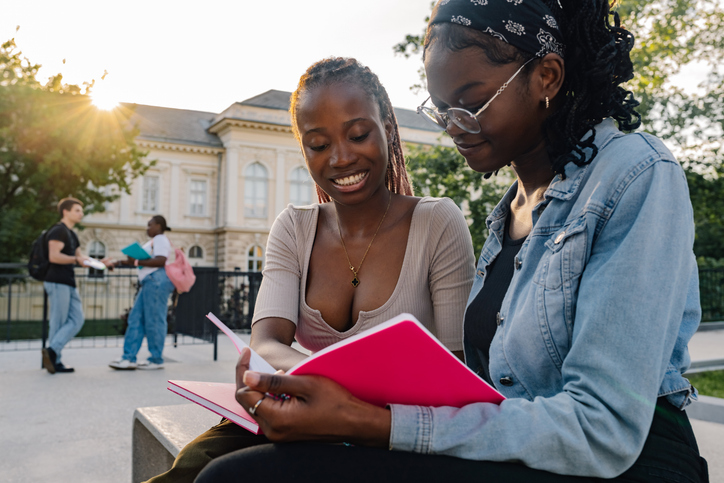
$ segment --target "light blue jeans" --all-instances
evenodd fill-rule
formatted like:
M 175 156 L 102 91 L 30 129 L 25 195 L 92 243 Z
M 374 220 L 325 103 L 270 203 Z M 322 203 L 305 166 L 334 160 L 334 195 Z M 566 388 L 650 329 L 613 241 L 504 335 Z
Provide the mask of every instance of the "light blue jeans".
M 136 363 L 136 357 L 145 335 L 148 343 L 148 348 L 151 355 L 148 361 L 162 365 L 163 361 L 162 355 L 167 329 L 167 315 L 169 295 L 173 292 L 174 286 L 167 276 L 164 269 L 160 268 L 147 276 L 141 282 L 141 287 L 128 318 L 128 326 L 124 340 L 124 352 L 122 358 Z
M 48 295 L 50 315 L 49 318 L 49 338 L 48 347 L 52 349 L 57 355 L 55 363 L 61 363 L 61 352 L 64 347 L 81 329 L 84 323 L 84 316 L 82 310 L 81 300 L 78 292 L 76 288 L 65 284 L 50 282 L 44 282 L 44 288 Z

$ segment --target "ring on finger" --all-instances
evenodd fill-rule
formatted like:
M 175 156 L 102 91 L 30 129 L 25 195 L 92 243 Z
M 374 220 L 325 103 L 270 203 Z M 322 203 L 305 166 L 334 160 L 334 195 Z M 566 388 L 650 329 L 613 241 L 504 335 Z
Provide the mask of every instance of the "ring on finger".
M 253 416 L 258 408 L 262 402 L 266 397 L 266 395 L 263 395 L 262 398 L 259 399 L 254 406 L 249 409 L 248 410 L 249 414 L 250 414 Z

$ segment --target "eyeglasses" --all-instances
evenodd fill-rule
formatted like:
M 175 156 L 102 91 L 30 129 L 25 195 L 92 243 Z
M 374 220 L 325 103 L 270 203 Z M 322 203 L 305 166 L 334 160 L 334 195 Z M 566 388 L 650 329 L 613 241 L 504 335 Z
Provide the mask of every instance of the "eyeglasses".
M 430 95 L 417 109 L 417 113 L 427 120 L 442 128 L 447 131 L 450 122 L 461 129 L 469 133 L 475 134 L 481 132 L 481 127 L 477 117 L 485 111 L 494 99 L 502 93 L 513 79 L 519 74 L 526 65 L 536 58 L 535 56 L 524 63 L 497 91 L 475 114 L 463 108 L 449 108 L 441 113 L 437 108 L 424 106 L 431 99 Z

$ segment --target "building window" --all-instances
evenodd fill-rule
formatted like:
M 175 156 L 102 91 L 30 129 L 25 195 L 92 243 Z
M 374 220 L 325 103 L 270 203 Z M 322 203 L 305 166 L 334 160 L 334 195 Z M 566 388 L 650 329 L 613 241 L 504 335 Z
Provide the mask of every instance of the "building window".
M 246 169 L 245 176 L 245 216 L 253 218 L 267 218 L 267 201 L 268 179 L 267 170 L 260 163 L 253 163 Z
M 290 179 L 290 202 L 296 206 L 312 204 L 312 181 L 307 170 L 302 167 L 297 167 L 291 172 Z
M 263 261 L 264 263 L 263 255 L 263 251 L 261 247 L 257 245 L 250 248 L 248 252 L 248 272 L 261 272 L 263 268 Z
M 159 211 L 159 192 L 160 180 L 158 176 L 144 176 L 143 180 L 142 201 L 142 211 L 147 212 L 155 212 Z
M 190 216 L 202 216 L 206 215 L 207 184 L 207 180 L 191 180 L 190 185 Z
M 97 240 L 95 240 L 90 243 L 89 247 L 88 256 L 99 260 L 105 258 L 106 254 L 106 248 L 104 244 Z M 88 271 L 88 278 L 94 278 L 96 279 L 103 278 L 106 271 L 89 268 Z
M 197 245 L 193 245 L 189 250 L 189 258 L 192 259 L 202 259 L 204 258 L 203 249 L 199 246 Z

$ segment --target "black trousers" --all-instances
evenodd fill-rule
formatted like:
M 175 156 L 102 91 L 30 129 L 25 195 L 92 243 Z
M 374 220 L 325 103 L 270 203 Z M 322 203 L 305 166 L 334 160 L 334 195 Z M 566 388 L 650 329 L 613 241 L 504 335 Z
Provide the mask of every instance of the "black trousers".
M 559 475 L 529 468 L 519 464 L 466 460 L 449 456 L 425 455 L 372 448 L 306 443 L 282 444 L 264 444 L 234 452 L 214 460 L 204 469 L 195 481 L 199 483 L 242 482 L 266 480 L 293 481 L 363 483 L 399 482 L 409 481 L 422 482 L 456 481 L 463 482 L 569 482 L 574 483 L 611 481 L 620 482 L 663 482 L 692 483 L 709 482 L 706 461 L 700 457 L 695 438 L 686 414 L 670 405 L 663 397 L 658 400 L 652 425 L 641 455 L 630 469 L 613 480 Z

